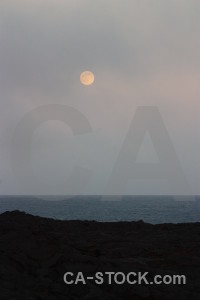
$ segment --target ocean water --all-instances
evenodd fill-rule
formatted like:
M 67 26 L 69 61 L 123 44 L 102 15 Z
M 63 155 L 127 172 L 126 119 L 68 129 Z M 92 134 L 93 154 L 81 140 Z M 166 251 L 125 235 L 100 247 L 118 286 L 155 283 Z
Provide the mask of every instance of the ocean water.
M 165 223 L 175 223 L 196 222 L 200 222 L 200 197 L 198 196 L 190 198 L 182 197 L 178 199 L 171 196 L 124 196 L 120 198 L 114 196 L 105 198 L 106 200 L 100 196 L 76 196 L 72 197 L 48 196 L 43 197 L 37 196 L 0 196 L 0 213 L 7 211 L 19 210 L 38 216 L 46 217 L 63 220 L 92 220 L 104 222 L 119 221 L 135 221 L 142 220 L 146 222 L 154 224 Z

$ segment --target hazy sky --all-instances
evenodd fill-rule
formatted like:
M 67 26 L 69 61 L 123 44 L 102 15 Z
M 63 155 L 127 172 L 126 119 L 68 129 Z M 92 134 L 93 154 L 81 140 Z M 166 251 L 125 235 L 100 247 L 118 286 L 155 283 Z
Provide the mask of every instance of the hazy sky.
M 114 0 L 106 1 L 78 0 L 0 0 L 0 7 L 0 181 L 0 194 L 46 194 L 67 194 L 71 193 L 84 194 L 104 194 L 108 182 L 130 125 L 138 106 L 156 106 L 159 110 L 185 175 L 190 185 L 192 194 L 200 194 L 200 162 L 199 158 L 200 146 L 199 128 L 200 98 L 200 41 L 199 37 L 200 21 L 200 0 Z M 16 128 L 25 115 L 42 105 L 58 104 L 67 105 L 79 111 L 89 122 L 92 131 L 75 136 L 69 126 L 58 120 L 50 120 L 43 123 L 39 123 L 32 136 L 30 147 L 31 152 L 30 159 L 35 177 L 41 185 L 33 182 L 27 187 L 24 174 L 20 178 L 13 169 L 11 161 L 19 159 L 13 148 Z M 122 193 L 133 194 L 172 194 L 173 192 L 166 182 L 157 181 L 152 183 L 140 180 L 140 183 L 129 183 Z M 148 138 L 141 148 L 140 162 L 154 162 L 155 155 L 151 142 Z M 95 75 L 95 83 L 88 87 L 81 85 L 79 78 L 83 70 L 91 70 Z M 83 187 L 76 182 L 76 174 L 73 180 L 68 178 L 73 174 L 74 167 L 87 168 L 88 172 L 82 169 Z M 77 116 L 77 126 L 81 128 L 82 124 Z M 23 154 L 23 137 L 19 149 Z M 37 124 L 37 116 L 33 114 L 31 114 Z M 18 172 L 21 174 L 19 161 Z M 181 189 L 177 193 L 184 193 Z

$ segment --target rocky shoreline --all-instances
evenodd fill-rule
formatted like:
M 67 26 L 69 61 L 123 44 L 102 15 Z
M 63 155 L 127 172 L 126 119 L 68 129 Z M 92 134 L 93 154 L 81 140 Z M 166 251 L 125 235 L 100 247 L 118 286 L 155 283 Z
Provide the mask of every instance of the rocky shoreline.
M 141 221 L 133 222 L 100 223 L 93 221 L 62 221 L 38 217 L 17 211 L 0 214 L 0 299 L 49 300 L 83 299 L 87 300 L 110 299 L 136 300 L 145 299 L 149 300 L 186 299 L 199 299 L 200 291 L 200 223 L 166 224 L 152 225 Z M 64 283 L 63 276 L 67 271 L 76 274 L 81 271 L 86 277 L 91 276 L 98 272 L 122 272 L 126 275 L 130 272 L 148 272 L 148 278 L 151 279 L 158 274 L 162 276 L 184 274 L 187 279 L 186 284 L 175 285 L 169 284 L 147 284 L 143 281 L 141 285 L 135 284 L 109 284 L 105 281 L 102 285 L 88 279 L 86 284 L 81 283 L 68 285 Z

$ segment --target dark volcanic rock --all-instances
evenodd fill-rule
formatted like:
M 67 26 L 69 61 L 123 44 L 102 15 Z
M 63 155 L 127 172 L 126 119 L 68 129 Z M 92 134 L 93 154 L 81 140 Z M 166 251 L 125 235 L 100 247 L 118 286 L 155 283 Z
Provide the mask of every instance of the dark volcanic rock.
M 200 223 L 151 225 L 141 222 L 102 223 L 85 221 L 60 221 L 36 217 L 17 211 L 0 214 L 0 300 L 14 299 L 37 300 L 66 299 L 83 299 L 87 300 L 98 299 L 128 300 L 155 299 L 163 300 L 172 299 L 199 299 L 200 291 Z M 107 284 L 106 275 L 104 278 L 106 282 L 100 286 L 89 279 L 86 285 L 80 283 L 76 285 L 66 285 L 63 280 L 64 273 L 69 271 L 74 273 L 83 272 L 84 276 L 94 276 L 96 272 L 122 272 L 126 274 L 130 272 L 149 272 L 148 278 L 151 282 L 155 275 L 185 275 L 187 280 L 185 285 L 173 285 L 137 284 L 132 285 L 128 284 L 119 285 L 115 284 Z

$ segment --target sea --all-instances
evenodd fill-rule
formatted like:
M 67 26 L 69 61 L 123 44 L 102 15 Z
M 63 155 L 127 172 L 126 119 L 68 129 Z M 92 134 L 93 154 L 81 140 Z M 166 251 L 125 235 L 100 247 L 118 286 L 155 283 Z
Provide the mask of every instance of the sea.
M 7 211 L 19 210 L 33 215 L 38 216 L 62 220 L 90 220 L 102 222 L 136 221 L 142 220 L 142 221 L 153 224 L 168 223 L 177 223 L 200 222 L 200 196 L 192 196 L 190 197 L 159 196 L 98 196 L 93 196 L 0 196 L 0 214 Z

